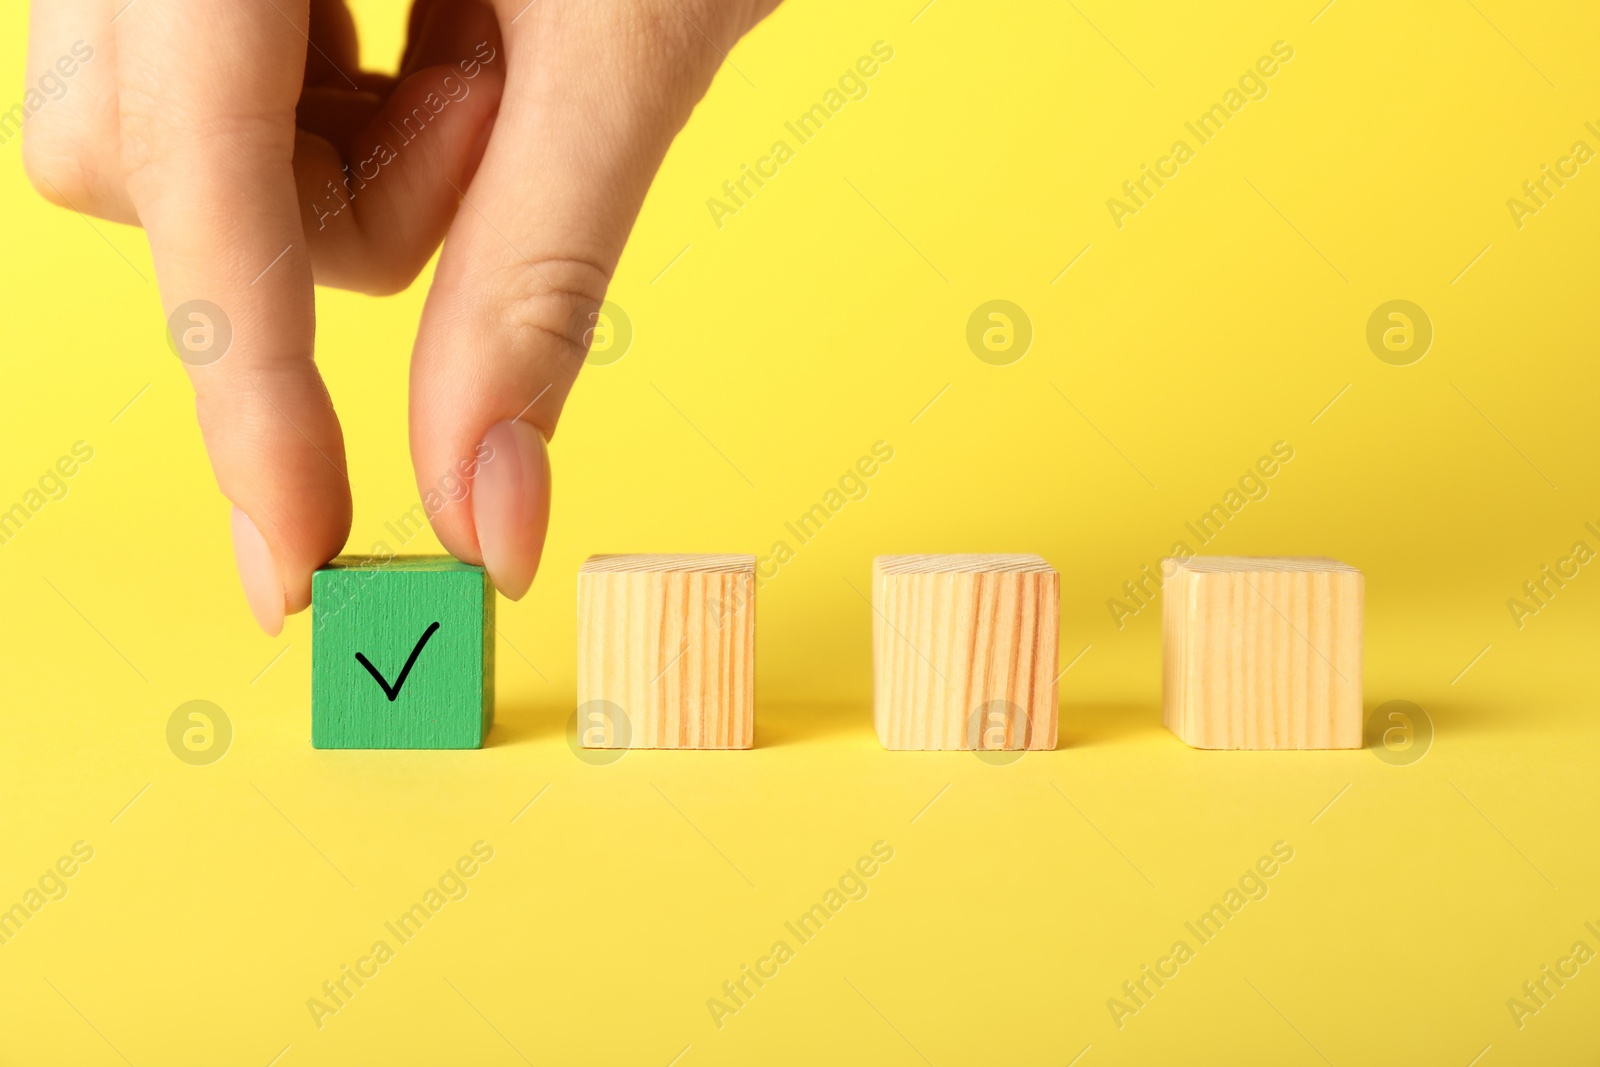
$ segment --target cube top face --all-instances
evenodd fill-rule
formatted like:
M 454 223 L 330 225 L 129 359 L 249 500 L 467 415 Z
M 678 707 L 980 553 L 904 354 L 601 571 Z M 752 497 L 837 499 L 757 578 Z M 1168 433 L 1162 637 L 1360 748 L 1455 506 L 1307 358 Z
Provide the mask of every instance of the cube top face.
M 1163 714 L 1165 725 L 1192 747 L 1215 749 L 1315 749 L 1356 748 L 1362 745 L 1362 715 L 1364 575 L 1354 567 L 1332 560 L 1229 557 L 1197 557 L 1179 562 L 1163 588 L 1164 679 Z
M 356 572 L 365 575 L 378 575 L 408 573 L 452 573 L 483 575 L 483 567 L 465 563 L 449 555 L 410 555 L 390 557 L 387 561 L 375 561 L 369 558 L 350 556 L 338 556 L 315 573 Z
M 580 568 L 578 579 L 578 739 L 585 748 L 739 749 L 753 745 L 755 558 L 741 555 L 634 555 L 593 557 Z
M 1037 555 L 928 555 L 877 557 L 873 567 L 874 647 L 874 722 L 883 747 L 904 750 L 973 749 L 1054 749 L 1057 738 L 1057 653 L 1059 621 L 1059 575 Z
M 879 556 L 874 559 L 874 570 L 884 574 L 959 574 L 982 573 L 1055 573 L 1048 563 L 1037 555 L 1012 554 L 943 554 L 928 555 Z
M 580 567 L 580 573 L 587 574 L 620 573 L 755 573 L 755 559 L 754 555 L 677 554 L 599 555 L 589 557 Z
M 481 747 L 493 716 L 493 589 L 483 569 L 446 557 L 412 556 L 372 562 L 343 556 L 312 575 L 312 741 L 315 748 L 444 749 Z
M 1179 560 L 1166 561 L 1174 564 L 1177 569 L 1198 573 L 1309 573 L 1320 572 L 1360 574 L 1358 569 L 1342 562 L 1324 557 L 1235 557 L 1225 556 L 1205 557 L 1197 556 Z

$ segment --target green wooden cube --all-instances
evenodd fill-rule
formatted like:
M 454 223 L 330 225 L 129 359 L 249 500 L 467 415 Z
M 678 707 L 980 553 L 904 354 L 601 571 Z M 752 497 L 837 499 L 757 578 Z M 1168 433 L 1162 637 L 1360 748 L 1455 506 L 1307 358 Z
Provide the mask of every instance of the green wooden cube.
M 314 574 L 312 604 L 312 744 L 318 749 L 480 749 L 493 720 L 494 591 L 483 568 L 466 564 L 447 556 L 395 556 L 386 560 L 340 557 Z

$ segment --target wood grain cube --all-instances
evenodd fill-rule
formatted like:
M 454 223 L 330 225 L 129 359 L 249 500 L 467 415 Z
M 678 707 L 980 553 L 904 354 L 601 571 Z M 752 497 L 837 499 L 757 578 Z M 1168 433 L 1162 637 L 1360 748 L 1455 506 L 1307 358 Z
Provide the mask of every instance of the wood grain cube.
M 1054 749 L 1057 739 L 1057 675 L 1060 577 L 1041 557 L 1030 555 L 923 555 L 877 557 L 873 567 L 874 647 L 874 723 L 881 743 L 887 749 Z
M 465 564 L 447 556 L 413 556 L 374 560 L 341 557 L 314 573 L 312 585 L 312 744 L 319 749 L 449 749 L 481 747 L 494 718 L 494 591 L 482 567 Z
M 1165 725 L 1192 747 L 1211 749 L 1314 749 L 1359 748 L 1362 744 L 1362 698 L 1364 575 L 1354 567 L 1325 558 L 1194 557 L 1164 565 L 1173 573 L 1163 586 L 1164 687 L 1163 714 Z
M 592 557 L 581 566 L 578 579 L 578 692 L 581 744 L 596 748 L 742 749 L 753 745 L 754 634 L 755 558 L 741 555 L 604 555 Z M 583 710 L 604 706 L 603 729 L 586 729 Z

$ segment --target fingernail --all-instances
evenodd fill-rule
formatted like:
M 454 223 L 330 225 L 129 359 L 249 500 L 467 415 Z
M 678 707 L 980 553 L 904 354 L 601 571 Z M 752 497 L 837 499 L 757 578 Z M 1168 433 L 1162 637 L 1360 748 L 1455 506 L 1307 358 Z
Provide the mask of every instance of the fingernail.
M 231 517 L 231 530 L 236 562 L 247 602 L 260 627 L 270 636 L 277 636 L 282 630 L 285 612 L 285 600 L 283 588 L 271 550 L 255 525 L 243 511 L 234 506 Z
M 545 442 L 539 430 L 529 423 L 514 420 L 495 423 L 484 436 L 482 450 L 488 457 L 480 459 L 472 490 L 473 517 L 484 565 L 498 590 L 512 600 L 520 599 L 532 583 L 540 559 L 548 524 L 550 492 L 550 473 Z

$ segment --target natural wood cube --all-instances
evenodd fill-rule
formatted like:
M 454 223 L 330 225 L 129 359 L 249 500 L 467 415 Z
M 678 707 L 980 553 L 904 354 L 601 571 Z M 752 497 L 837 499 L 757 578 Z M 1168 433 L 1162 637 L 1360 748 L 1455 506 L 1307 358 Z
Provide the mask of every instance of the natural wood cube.
M 753 745 L 754 628 L 755 558 L 741 555 L 605 555 L 588 558 L 579 571 L 577 680 L 581 744 L 596 748 L 740 749 Z
M 1354 567 L 1325 558 L 1194 557 L 1165 564 L 1172 575 L 1163 586 L 1164 682 L 1164 724 L 1192 747 L 1211 749 L 1354 749 L 1362 746 L 1362 698 L 1364 575 Z
M 315 748 L 408 749 L 480 748 L 494 718 L 494 591 L 482 567 L 465 564 L 447 556 L 401 556 L 384 559 L 339 558 L 312 574 L 312 743 Z
M 1041 557 L 1031 555 L 925 555 L 877 557 L 873 569 L 874 647 L 874 723 L 883 747 L 902 750 L 967 749 L 991 750 L 1054 749 L 1057 739 L 1057 673 L 1059 612 L 1059 576 Z

